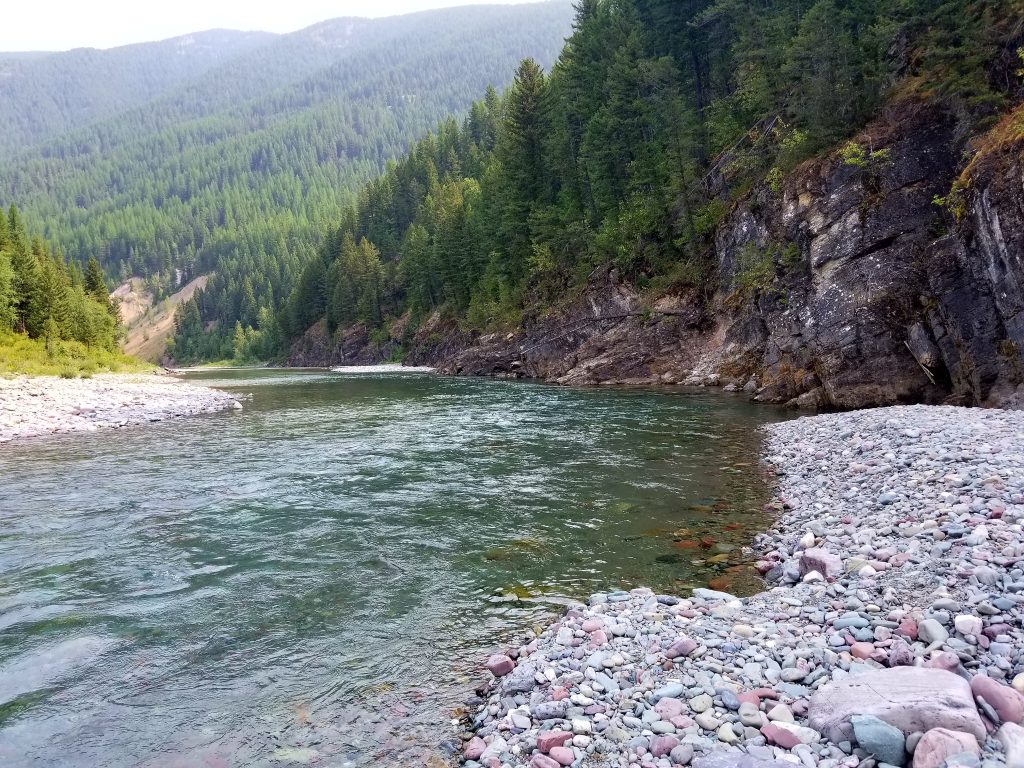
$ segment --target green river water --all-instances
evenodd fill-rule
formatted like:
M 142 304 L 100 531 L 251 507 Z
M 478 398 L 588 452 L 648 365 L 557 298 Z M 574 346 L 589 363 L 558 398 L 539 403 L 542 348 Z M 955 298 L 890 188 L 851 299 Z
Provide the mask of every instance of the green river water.
M 453 710 L 482 678 L 485 657 L 555 615 L 563 602 L 603 590 L 644 585 L 667 591 L 705 585 L 742 561 L 738 549 L 769 523 L 761 508 L 769 495 L 758 470 L 759 425 L 786 415 L 719 392 L 557 388 L 537 384 L 400 374 L 266 371 L 192 373 L 191 380 L 252 396 L 241 411 L 117 431 L 24 441 L 0 448 L 0 766 L 339 766 L 420 764 L 453 737 Z

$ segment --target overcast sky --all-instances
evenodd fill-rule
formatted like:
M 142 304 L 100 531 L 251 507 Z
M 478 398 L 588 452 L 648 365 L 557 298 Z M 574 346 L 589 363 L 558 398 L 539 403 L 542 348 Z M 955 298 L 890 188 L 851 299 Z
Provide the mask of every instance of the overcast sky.
M 387 16 L 433 8 L 482 3 L 519 3 L 533 0 L 317 0 L 176 0 L 153 2 L 142 0 L 16 0 L 4 9 L 0 26 L 0 51 L 65 50 L 77 47 L 107 48 L 132 43 L 157 40 L 214 28 L 284 32 L 293 31 L 327 19 L 343 16 Z

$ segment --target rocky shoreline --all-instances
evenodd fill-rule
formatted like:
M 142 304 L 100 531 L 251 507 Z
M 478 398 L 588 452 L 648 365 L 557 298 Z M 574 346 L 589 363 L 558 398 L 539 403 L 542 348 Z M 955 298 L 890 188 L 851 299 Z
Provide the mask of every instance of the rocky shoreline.
M 638 590 L 594 595 L 523 646 L 488 660 L 492 680 L 475 701 L 462 752 L 467 768 L 591 766 L 646 768 L 693 764 L 697 768 L 767 768 L 908 765 L 914 768 L 1024 766 L 1024 412 L 906 406 L 805 418 L 769 426 L 765 458 L 778 470 L 777 522 L 754 543 L 768 590 L 743 599 L 705 589 L 685 598 Z
M 19 377 L 0 380 L 0 444 L 17 439 L 119 428 L 171 419 L 243 408 L 235 395 L 183 382 L 166 376 L 109 374 L 87 379 L 63 379 L 55 377 Z

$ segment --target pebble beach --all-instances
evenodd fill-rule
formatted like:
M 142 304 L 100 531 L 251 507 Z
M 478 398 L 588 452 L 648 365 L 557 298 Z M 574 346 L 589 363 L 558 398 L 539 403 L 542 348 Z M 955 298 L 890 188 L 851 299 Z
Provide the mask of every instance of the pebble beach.
M 18 377 L 0 380 L 0 444 L 22 438 L 113 429 L 183 417 L 243 408 L 236 397 L 224 392 L 183 382 L 168 376 L 109 374 L 86 379 L 65 379 L 54 377 Z
M 1024 766 L 1024 412 L 908 406 L 802 418 L 768 427 L 764 459 L 778 474 L 773 525 L 753 543 L 751 555 L 765 579 L 765 590 L 747 598 L 704 589 L 687 596 L 659 595 L 645 589 L 595 594 L 526 643 L 487 660 L 489 682 L 470 703 L 470 723 L 461 747 L 466 768 L 558 768 L 562 766 L 749 768 L 910 766 L 914 768 Z

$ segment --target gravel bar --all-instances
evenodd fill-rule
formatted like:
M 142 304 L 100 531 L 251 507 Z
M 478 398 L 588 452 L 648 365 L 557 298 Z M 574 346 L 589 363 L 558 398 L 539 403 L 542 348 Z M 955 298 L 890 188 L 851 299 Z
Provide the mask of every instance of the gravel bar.
M 23 438 L 118 428 L 170 419 L 242 408 L 235 395 L 186 383 L 167 376 L 107 374 L 87 379 L 63 379 L 55 377 L 19 377 L 0 380 L 0 443 Z
M 752 555 L 766 579 L 766 591 L 745 599 L 705 589 L 688 596 L 657 595 L 646 589 L 592 595 L 588 605 L 571 605 L 562 618 L 524 645 L 488 659 L 490 681 L 471 704 L 471 724 L 460 747 L 464 766 L 552 768 L 575 766 L 750 768 L 910 766 L 914 768 L 1024 766 L 1024 533 L 1024 412 L 907 406 L 803 418 L 767 427 L 766 460 L 779 473 L 774 526 L 756 539 Z

